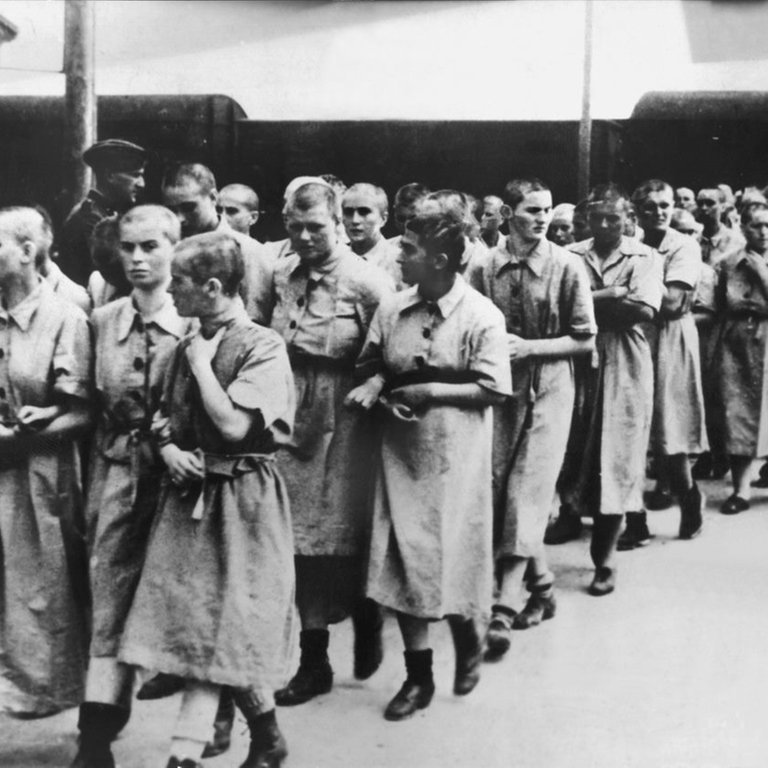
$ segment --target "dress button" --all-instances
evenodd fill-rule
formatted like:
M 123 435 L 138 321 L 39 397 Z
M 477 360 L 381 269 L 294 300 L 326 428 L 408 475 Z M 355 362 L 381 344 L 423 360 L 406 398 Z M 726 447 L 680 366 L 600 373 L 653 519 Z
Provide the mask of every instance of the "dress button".
M 293 330 L 294 329 L 297 327 L 297 322 L 294 320 L 289 323 L 289 328 Z
M 513 297 L 517 297 L 520 293 L 520 286 L 516 285 L 513 285 L 510 292 Z
M 138 357 L 134 359 L 133 366 L 136 371 L 141 371 L 144 367 L 144 360 Z
M 297 306 L 299 307 L 303 307 L 305 302 L 305 300 L 303 296 L 297 299 Z
M 4 357 L 4 350 L 0 349 L 0 359 L 3 359 Z
M 422 332 L 422 336 L 426 339 L 429 339 L 431 335 L 431 332 L 429 328 L 425 328 Z
M 5 399 L 6 397 L 6 392 L 4 388 L 2 387 L 0 387 L 0 398 Z

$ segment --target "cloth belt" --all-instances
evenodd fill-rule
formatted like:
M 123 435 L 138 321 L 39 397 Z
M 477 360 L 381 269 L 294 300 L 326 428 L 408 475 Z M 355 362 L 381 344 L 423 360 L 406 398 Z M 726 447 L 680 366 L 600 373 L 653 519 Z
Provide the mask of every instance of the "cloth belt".
M 197 521 L 202 520 L 204 512 L 205 491 L 211 481 L 235 478 L 256 471 L 265 464 L 274 462 L 276 458 L 274 453 L 217 454 L 204 452 L 199 449 L 194 451 L 204 464 L 204 476 L 201 481 L 189 484 L 180 490 L 180 496 L 194 501 L 191 517 Z

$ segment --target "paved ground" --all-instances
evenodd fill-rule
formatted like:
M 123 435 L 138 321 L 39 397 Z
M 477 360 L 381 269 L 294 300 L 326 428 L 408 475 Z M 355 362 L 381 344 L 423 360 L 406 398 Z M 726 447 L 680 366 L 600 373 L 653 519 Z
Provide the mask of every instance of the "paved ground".
M 338 684 L 331 693 L 298 708 L 279 710 L 279 720 L 289 742 L 290 755 L 285 768 L 475 768 L 767 768 L 768 759 L 768 495 L 757 497 L 752 510 L 728 519 L 716 511 L 728 491 L 724 482 L 702 484 L 709 496 L 704 534 L 693 542 L 676 541 L 677 508 L 649 516 L 655 539 L 646 549 L 621 554 L 617 592 L 605 598 L 592 598 L 583 591 L 591 577 L 585 540 L 549 549 L 559 581 L 559 610 L 555 619 L 527 632 L 515 632 L 511 654 L 499 664 L 486 666 L 479 688 L 464 700 L 451 696 L 452 654 L 447 626 L 437 627 L 435 649 L 438 692 L 430 708 L 404 723 L 387 723 L 380 717 L 384 706 L 403 681 L 402 646 L 393 618 L 386 625 L 386 658 L 377 675 L 361 684 L 351 676 L 351 633 L 348 623 L 333 629 L 331 654 Z M 22 722 L 0 717 L 0 765 L 4 768 L 67 766 L 74 750 L 76 711 L 40 721 Z M 162 768 L 178 698 L 137 704 L 132 721 L 114 749 L 121 768 Z M 206 763 L 213 768 L 238 767 L 248 748 L 241 721 L 231 753 Z

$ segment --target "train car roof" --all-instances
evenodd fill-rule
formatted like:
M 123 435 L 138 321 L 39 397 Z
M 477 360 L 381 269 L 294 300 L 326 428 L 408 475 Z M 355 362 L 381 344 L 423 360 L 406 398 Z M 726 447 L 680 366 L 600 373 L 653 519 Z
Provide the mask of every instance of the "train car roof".
M 688 120 L 693 119 L 727 121 L 750 120 L 768 120 L 768 91 L 697 91 L 693 92 L 671 91 L 669 92 L 648 92 L 641 97 L 635 106 L 630 119 L 635 120 Z
M 97 95 L 97 107 L 101 120 L 112 121 L 130 120 L 155 122 L 160 119 L 170 122 L 185 121 L 206 121 L 218 115 L 227 120 L 245 119 L 247 115 L 241 106 L 231 97 L 219 94 L 171 94 L 167 95 Z M 16 120 L 33 121 L 47 121 L 53 119 L 64 119 L 65 101 L 63 96 L 0 96 L 0 121 L 11 122 Z

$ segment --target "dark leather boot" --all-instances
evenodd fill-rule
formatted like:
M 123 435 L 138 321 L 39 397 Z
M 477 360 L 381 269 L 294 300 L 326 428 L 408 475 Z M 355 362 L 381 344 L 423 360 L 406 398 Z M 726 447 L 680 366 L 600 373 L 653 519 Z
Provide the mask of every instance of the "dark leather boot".
M 230 748 L 231 740 L 231 733 L 233 728 L 235 715 L 235 705 L 231 689 L 227 686 L 222 686 L 219 704 L 214 722 L 214 733 L 212 741 L 208 742 L 201 756 L 205 759 L 222 754 Z
M 651 535 L 647 525 L 647 517 L 645 512 L 626 512 L 626 525 L 625 529 L 618 539 L 617 548 L 620 551 L 628 551 L 648 545 L 651 540 Z
M 366 598 L 356 605 L 352 613 L 352 617 L 354 632 L 354 675 L 356 679 L 361 680 L 369 679 L 378 669 L 383 659 L 383 647 L 382 638 L 383 616 L 380 606 L 373 600 Z
M 546 530 L 544 540 L 545 544 L 554 545 L 563 544 L 580 538 L 582 530 L 582 525 L 581 518 L 569 507 L 562 505 L 560 509 L 558 516 L 555 520 Z
M 556 601 L 552 582 L 541 585 L 537 584 L 529 586 L 530 595 L 524 608 L 514 617 L 512 625 L 514 629 L 522 630 L 538 625 L 544 620 L 548 620 L 554 617 L 556 610 Z
M 80 705 L 79 712 L 78 726 L 80 733 L 78 744 L 78 751 L 69 768 L 115 768 L 115 764 L 111 749 L 111 744 L 119 732 L 125 725 L 130 714 L 129 710 L 115 705 L 96 702 L 86 702 Z
M 704 499 L 695 481 L 692 486 L 680 499 L 680 506 L 681 514 L 679 530 L 679 537 L 682 539 L 693 539 L 701 533 L 703 525 L 702 508 L 704 504 Z
M 435 691 L 435 687 L 432 675 L 432 649 L 425 649 L 420 651 L 405 651 L 404 655 L 407 674 L 406 680 L 398 692 L 389 703 L 384 713 L 385 720 L 397 721 L 409 718 L 419 709 L 424 709 L 430 704 Z
M 277 724 L 275 710 L 273 709 L 265 713 L 261 712 L 258 703 L 248 690 L 242 689 L 234 689 L 234 700 L 244 716 L 248 724 L 251 739 L 248 754 L 245 761 L 241 764 L 239 768 L 279 768 L 288 753 L 286 742 Z
M 454 686 L 453 690 L 455 695 L 465 695 L 471 692 L 476 686 L 480 678 L 480 670 L 483 654 L 482 644 L 474 620 L 456 616 L 450 616 L 448 620 L 454 644 L 456 657 L 455 668 Z
M 184 679 L 176 676 L 165 673 L 159 673 L 152 678 L 146 681 L 140 688 L 135 697 L 139 700 L 154 700 L 168 697 L 182 690 L 185 685 Z
M 298 671 L 285 687 L 275 692 L 275 702 L 281 706 L 292 706 L 306 702 L 318 695 L 331 691 L 333 680 L 333 673 L 327 654 L 329 635 L 328 630 L 307 630 L 301 632 L 300 637 L 301 657 Z

